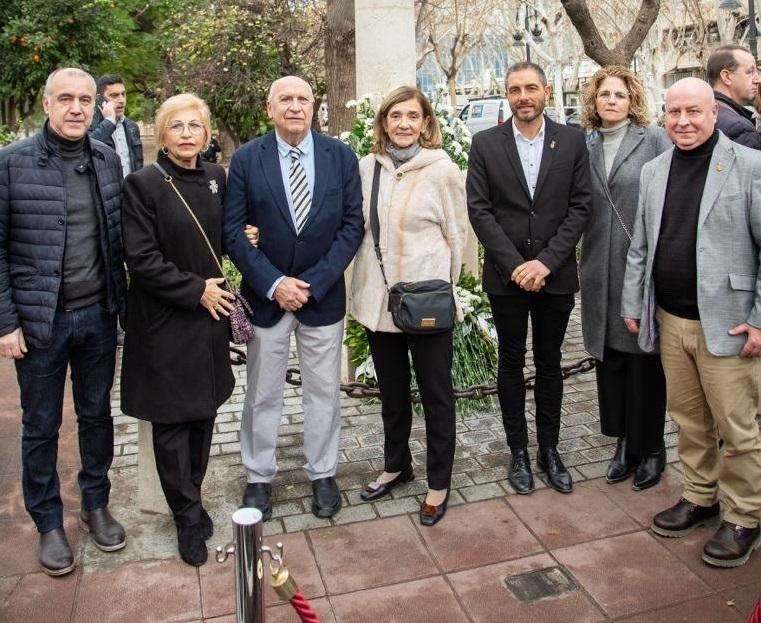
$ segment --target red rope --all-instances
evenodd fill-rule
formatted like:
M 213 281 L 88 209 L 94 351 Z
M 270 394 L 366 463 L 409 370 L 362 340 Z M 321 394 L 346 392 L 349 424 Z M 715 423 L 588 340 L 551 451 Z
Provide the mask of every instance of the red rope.
M 304 597 L 301 592 L 297 592 L 291 600 L 292 606 L 299 616 L 302 623 L 319 623 L 319 620 L 307 601 Z

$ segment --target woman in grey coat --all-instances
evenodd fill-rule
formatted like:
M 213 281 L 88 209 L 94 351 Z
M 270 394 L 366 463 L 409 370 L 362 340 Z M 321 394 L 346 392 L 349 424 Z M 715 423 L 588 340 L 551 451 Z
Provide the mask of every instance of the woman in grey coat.
M 664 374 L 658 354 L 647 354 L 639 349 L 635 336 L 628 332 L 620 315 L 621 294 L 627 256 L 638 202 L 640 171 L 644 164 L 669 148 L 671 144 L 663 130 L 649 125 L 643 89 L 637 77 L 625 67 L 611 66 L 599 70 L 585 85 L 583 96 L 582 123 L 587 130 L 597 130 L 598 136 L 589 142 L 593 189 L 593 203 L 589 221 L 582 239 L 580 265 L 582 331 L 586 350 L 595 357 L 601 430 L 603 434 L 617 438 L 616 450 L 607 471 L 607 480 L 611 483 L 623 481 L 634 471 L 633 490 L 642 490 L 658 483 L 665 464 L 664 432 L 666 398 Z

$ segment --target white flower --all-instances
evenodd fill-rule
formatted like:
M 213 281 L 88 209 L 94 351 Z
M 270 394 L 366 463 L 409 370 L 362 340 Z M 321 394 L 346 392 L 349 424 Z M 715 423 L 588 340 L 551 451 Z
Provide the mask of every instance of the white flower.
M 339 140 L 344 141 L 351 135 L 351 132 L 347 131 L 345 131 L 341 133 L 339 137 Z
M 350 100 L 346 102 L 345 107 L 348 108 L 355 108 L 358 106 L 358 102 L 355 100 Z
M 216 195 L 218 192 L 218 183 L 215 179 L 211 179 L 209 183 L 209 187 L 212 194 Z

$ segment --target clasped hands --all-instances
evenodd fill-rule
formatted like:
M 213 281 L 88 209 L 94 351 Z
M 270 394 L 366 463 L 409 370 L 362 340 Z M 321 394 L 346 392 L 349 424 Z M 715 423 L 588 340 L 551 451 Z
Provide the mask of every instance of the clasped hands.
M 531 292 L 538 292 L 546 283 L 545 279 L 551 272 L 540 260 L 530 260 L 518 266 L 513 272 L 510 279 L 523 290 Z

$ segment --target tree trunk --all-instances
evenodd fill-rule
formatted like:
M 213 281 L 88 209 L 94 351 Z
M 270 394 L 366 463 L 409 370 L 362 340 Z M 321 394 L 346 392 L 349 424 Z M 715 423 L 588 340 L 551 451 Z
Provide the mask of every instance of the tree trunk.
M 562 5 L 573 25 L 581 37 L 586 55 L 601 66 L 616 65 L 622 65 L 628 67 L 631 63 L 635 52 L 639 48 L 658 15 L 660 10 L 660 0 L 642 0 L 637 18 L 629 30 L 613 49 L 607 47 L 590 13 L 586 0 L 561 0 Z
M 328 110 L 328 130 L 330 135 L 336 136 L 343 132 L 351 129 L 354 124 L 355 110 L 346 108 L 346 102 L 356 98 L 354 0 L 328 0 L 327 4 L 325 49 L 326 69 L 326 91 Z

